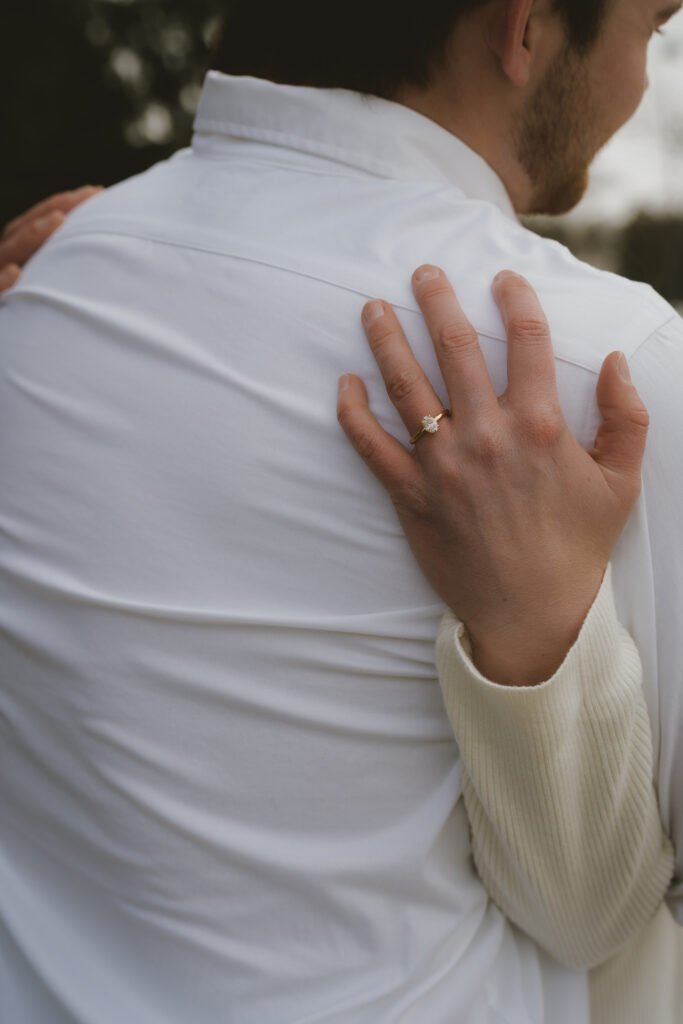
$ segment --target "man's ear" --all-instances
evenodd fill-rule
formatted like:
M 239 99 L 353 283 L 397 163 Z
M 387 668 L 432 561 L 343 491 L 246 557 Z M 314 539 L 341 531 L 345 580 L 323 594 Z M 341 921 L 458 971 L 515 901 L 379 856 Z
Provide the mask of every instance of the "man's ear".
M 529 23 L 534 0 L 504 0 L 503 7 L 500 11 L 500 20 L 497 34 L 497 50 L 502 71 L 514 86 L 523 87 L 529 82 L 531 56 L 528 41 Z

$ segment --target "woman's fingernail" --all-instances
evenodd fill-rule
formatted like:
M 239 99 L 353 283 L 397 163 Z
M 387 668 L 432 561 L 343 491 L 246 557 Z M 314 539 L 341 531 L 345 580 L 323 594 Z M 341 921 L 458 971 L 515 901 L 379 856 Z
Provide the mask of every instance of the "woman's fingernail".
M 617 370 L 622 380 L 628 383 L 631 383 L 631 377 L 629 367 L 625 356 L 622 351 L 619 355 L 617 362 Z
M 338 385 L 338 392 L 340 395 L 349 388 L 350 378 L 349 374 L 344 374 L 339 378 Z
M 363 320 L 366 326 L 369 326 L 375 322 L 383 316 L 385 312 L 384 305 L 380 300 L 373 300 L 365 305 L 363 312 Z
M 508 270 L 501 270 L 495 277 L 493 283 L 495 285 L 501 284 L 507 280 L 519 276 L 512 271 Z
M 413 281 L 417 284 L 421 283 L 425 281 L 435 279 L 441 276 L 441 271 L 439 268 L 432 266 L 422 266 L 415 271 L 413 275 Z
M 36 231 L 40 234 L 46 234 L 60 226 L 64 220 L 64 215 L 58 212 L 54 212 L 36 220 L 34 223 Z

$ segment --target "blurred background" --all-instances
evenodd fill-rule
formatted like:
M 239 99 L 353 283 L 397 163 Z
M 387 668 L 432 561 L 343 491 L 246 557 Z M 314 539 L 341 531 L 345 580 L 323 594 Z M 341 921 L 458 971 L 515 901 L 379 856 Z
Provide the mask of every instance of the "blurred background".
M 0 18 L 0 134 L 3 156 L 0 172 L 0 225 L 49 193 L 86 184 L 111 184 L 140 171 L 189 143 L 194 110 L 226 0 L 16 0 L 4 4 Z M 530 227 L 560 239 L 584 259 L 650 284 L 679 306 L 683 301 L 683 19 L 677 17 L 650 44 L 650 88 L 634 120 L 602 151 L 594 165 L 590 190 L 575 212 L 559 220 L 532 219 Z

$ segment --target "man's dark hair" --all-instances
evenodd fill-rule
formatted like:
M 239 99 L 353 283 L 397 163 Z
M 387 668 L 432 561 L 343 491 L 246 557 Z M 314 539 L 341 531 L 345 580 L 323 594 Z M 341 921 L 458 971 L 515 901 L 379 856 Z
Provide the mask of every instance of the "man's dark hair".
M 235 75 L 248 75 L 286 84 L 349 89 L 391 99 L 403 85 L 425 86 L 445 56 L 447 44 L 458 19 L 491 0 L 415 0 L 410 4 L 397 0 L 230 0 L 222 37 L 213 58 L 213 68 Z M 556 7 L 566 24 L 569 44 L 581 53 L 588 50 L 599 34 L 604 14 L 611 0 L 554 0 Z

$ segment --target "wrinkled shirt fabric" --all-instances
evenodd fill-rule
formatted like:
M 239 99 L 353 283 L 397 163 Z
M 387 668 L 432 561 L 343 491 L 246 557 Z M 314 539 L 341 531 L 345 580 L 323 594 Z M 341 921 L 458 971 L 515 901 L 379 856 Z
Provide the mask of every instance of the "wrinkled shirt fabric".
M 517 224 L 503 184 L 482 158 L 429 120 L 399 105 L 346 92 L 296 88 L 210 73 L 202 95 L 192 148 L 83 205 L 38 255 L 0 310 L 0 1018 L 20 1024 L 588 1024 L 586 976 L 555 964 L 497 911 L 472 868 L 458 754 L 435 679 L 434 642 L 443 608 L 415 565 L 388 498 L 341 434 L 335 415 L 336 377 L 350 370 L 363 376 L 381 425 L 406 441 L 408 435 L 386 395 L 359 322 L 363 302 L 379 295 L 393 304 L 428 375 L 447 402 L 430 341 L 410 289 L 410 272 L 423 260 L 443 265 L 479 335 L 496 390 L 505 389 L 505 334 L 489 288 L 496 271 L 513 266 L 536 286 L 552 326 L 561 401 L 573 432 L 589 448 L 599 421 L 593 393 L 603 356 L 623 349 L 653 421 L 642 498 L 617 550 L 612 571 L 619 612 L 642 651 L 663 820 L 683 851 L 681 806 L 683 506 L 683 333 L 675 311 L 648 289 L 589 268 Z

